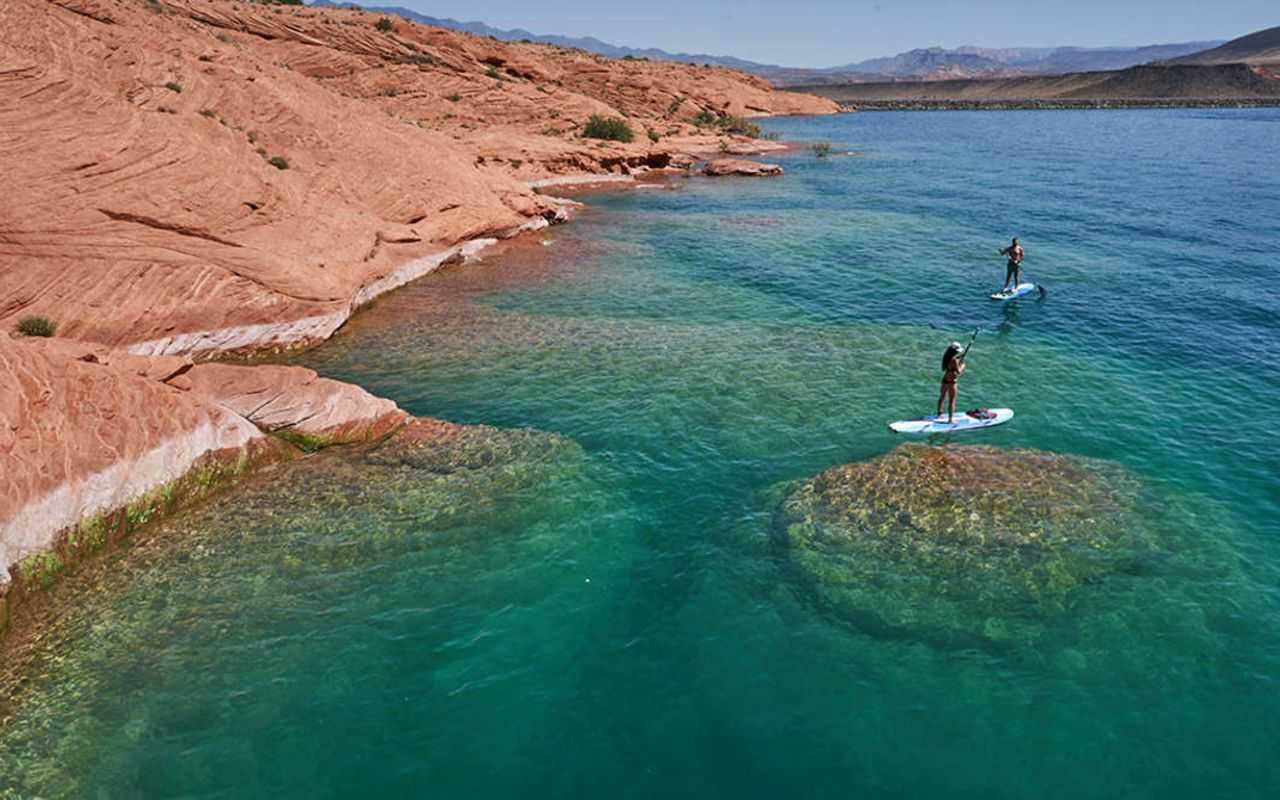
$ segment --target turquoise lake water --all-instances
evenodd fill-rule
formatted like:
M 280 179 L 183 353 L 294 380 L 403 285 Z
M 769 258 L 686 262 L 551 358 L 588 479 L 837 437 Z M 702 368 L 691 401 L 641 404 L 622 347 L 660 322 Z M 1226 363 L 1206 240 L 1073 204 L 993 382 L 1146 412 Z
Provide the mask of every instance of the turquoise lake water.
M 1280 186 L 1280 110 L 885 113 L 768 121 L 785 139 L 833 142 L 832 157 L 785 153 L 782 179 L 675 180 L 665 188 L 590 195 L 579 218 L 506 255 L 436 274 L 381 300 L 324 347 L 294 359 L 329 376 L 354 381 L 419 415 L 559 434 L 555 447 L 535 436 L 465 469 L 408 470 L 333 450 L 263 475 L 159 529 L 106 589 L 85 594 L 52 628 L 0 737 L 0 795 L 53 797 L 625 797 L 1272 798 L 1280 795 Z M 1108 461 L 1140 487 L 1132 522 L 1159 539 L 1159 560 L 1076 587 L 1056 610 L 1012 609 L 1022 632 L 960 647 L 912 626 L 925 595 L 891 597 L 892 634 L 820 602 L 774 535 L 781 487 L 837 465 L 880 457 L 900 444 L 885 423 L 933 411 L 941 350 L 979 327 L 959 405 L 1015 408 L 1013 422 L 956 441 Z M 1000 305 L 987 299 L 1005 275 L 997 250 L 1016 234 L 1027 248 L 1026 273 L 1049 288 L 1047 298 Z

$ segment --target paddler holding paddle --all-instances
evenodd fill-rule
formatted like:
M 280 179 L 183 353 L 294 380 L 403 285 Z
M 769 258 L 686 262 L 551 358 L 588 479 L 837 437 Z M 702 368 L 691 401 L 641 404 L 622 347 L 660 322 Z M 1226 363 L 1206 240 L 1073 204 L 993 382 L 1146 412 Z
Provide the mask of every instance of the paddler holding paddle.
M 945 351 L 942 360 L 942 376 L 936 416 L 940 419 L 944 401 L 948 402 L 948 412 L 947 423 L 952 425 L 957 393 L 957 381 L 967 368 L 964 361 L 976 337 L 977 332 L 976 328 L 968 346 L 963 346 L 958 342 L 952 342 Z

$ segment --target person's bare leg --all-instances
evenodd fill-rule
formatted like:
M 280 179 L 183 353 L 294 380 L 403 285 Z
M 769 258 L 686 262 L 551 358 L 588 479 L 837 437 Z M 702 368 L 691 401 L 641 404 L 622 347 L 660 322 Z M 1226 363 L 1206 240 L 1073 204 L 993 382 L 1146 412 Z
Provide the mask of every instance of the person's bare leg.
M 948 423 L 952 425 L 956 401 L 956 387 L 953 383 L 950 387 L 948 409 Z
M 940 417 L 942 412 L 943 404 L 948 392 L 948 384 L 941 384 L 939 397 L 937 403 L 937 409 L 935 417 Z

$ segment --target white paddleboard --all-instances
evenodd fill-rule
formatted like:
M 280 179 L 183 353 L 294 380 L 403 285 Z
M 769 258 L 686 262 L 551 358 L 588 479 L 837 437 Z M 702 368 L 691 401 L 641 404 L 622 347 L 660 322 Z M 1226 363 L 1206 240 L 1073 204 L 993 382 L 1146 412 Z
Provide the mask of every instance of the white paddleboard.
M 1010 408 L 988 409 L 995 415 L 987 419 L 980 419 L 969 416 L 966 412 L 957 411 L 951 424 L 948 424 L 946 414 L 890 423 L 889 428 L 897 433 L 912 434 L 928 434 L 957 432 L 985 428 L 1008 422 L 1015 414 Z
M 1023 282 L 1012 288 L 994 293 L 990 296 L 992 300 L 1003 301 L 1023 296 L 1039 290 L 1037 284 L 1030 282 Z

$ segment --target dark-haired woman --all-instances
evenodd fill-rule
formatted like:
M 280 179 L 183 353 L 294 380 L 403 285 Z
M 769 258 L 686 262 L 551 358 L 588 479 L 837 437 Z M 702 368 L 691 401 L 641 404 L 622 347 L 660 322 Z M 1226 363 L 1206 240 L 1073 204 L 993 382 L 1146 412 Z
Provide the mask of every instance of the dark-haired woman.
M 958 378 L 964 373 L 966 367 L 962 357 L 964 347 L 959 342 L 953 342 L 944 353 L 942 361 L 942 375 L 939 399 L 938 400 L 936 417 L 940 418 L 944 401 L 948 403 L 948 409 L 947 424 L 952 424 L 956 400 Z

